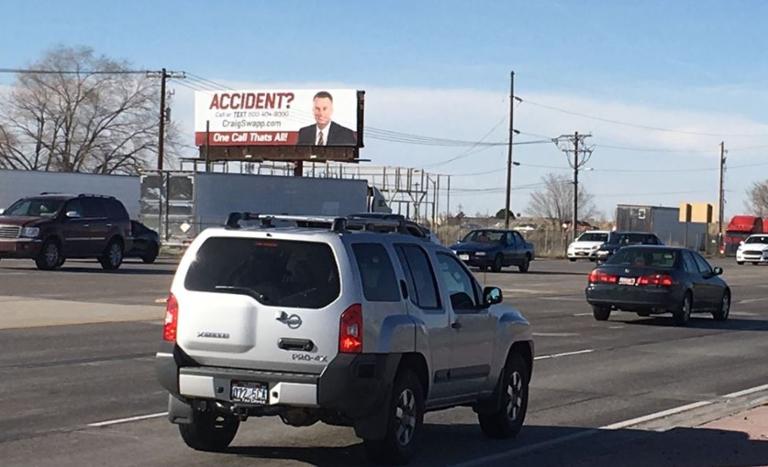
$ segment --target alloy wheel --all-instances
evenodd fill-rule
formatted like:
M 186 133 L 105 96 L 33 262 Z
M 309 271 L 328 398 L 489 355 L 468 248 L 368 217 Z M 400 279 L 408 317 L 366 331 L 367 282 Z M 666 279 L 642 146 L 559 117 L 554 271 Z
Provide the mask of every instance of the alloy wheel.
M 397 426 L 396 433 L 396 439 L 401 446 L 407 446 L 411 441 L 415 432 L 417 419 L 416 414 L 416 399 L 413 391 L 409 388 L 405 388 L 400 394 L 395 409 L 395 417 Z
M 510 420 L 516 421 L 522 409 L 523 397 L 523 382 L 522 375 L 517 371 L 512 371 L 507 388 L 508 401 L 507 406 L 507 414 Z

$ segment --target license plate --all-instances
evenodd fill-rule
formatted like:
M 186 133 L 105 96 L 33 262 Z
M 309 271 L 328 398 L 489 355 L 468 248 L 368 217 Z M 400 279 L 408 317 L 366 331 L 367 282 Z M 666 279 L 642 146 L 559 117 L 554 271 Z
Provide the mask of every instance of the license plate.
M 469 260 L 469 255 L 467 254 L 460 254 L 459 257 L 462 260 Z
M 254 382 L 232 382 L 231 387 L 231 398 L 232 402 L 240 402 L 256 404 L 266 404 L 268 401 L 268 397 L 269 389 L 267 384 Z
M 627 277 L 620 277 L 618 281 L 619 286 L 620 285 L 635 285 L 636 280 L 635 278 Z

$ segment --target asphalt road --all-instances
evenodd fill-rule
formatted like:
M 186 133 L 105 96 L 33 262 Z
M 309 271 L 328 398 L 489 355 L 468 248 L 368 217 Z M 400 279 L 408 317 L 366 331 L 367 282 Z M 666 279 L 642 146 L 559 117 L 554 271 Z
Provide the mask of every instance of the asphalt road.
M 531 398 L 525 428 L 515 441 L 494 441 L 483 438 L 471 409 L 459 408 L 426 415 L 422 447 L 413 465 L 509 465 L 566 465 L 617 465 L 612 453 L 626 449 L 621 465 L 687 465 L 702 465 L 693 452 L 686 458 L 631 456 L 631 450 L 661 442 L 683 446 L 695 439 L 701 447 L 728 446 L 738 433 L 680 429 L 661 433 L 643 428 L 636 418 L 692 404 L 725 400 L 724 396 L 768 383 L 768 338 L 768 267 L 735 265 L 735 261 L 718 261 L 734 293 L 730 320 L 716 323 L 710 316 L 695 315 L 688 328 L 673 327 L 671 317 L 641 318 L 634 314 L 615 312 L 607 322 L 595 322 L 582 294 L 592 264 L 543 260 L 534 262 L 529 272 L 476 273 L 483 284 L 501 286 L 506 300 L 521 309 L 533 325 L 537 356 L 531 387 Z M 28 327 L 0 330 L 0 457 L 2 465 L 209 465 L 364 465 L 362 446 L 351 429 L 318 424 L 305 428 L 291 428 L 274 418 L 251 419 L 242 426 L 230 452 L 222 454 L 197 453 L 185 447 L 176 429 L 162 417 L 167 399 L 155 380 L 152 359 L 161 333 L 160 320 Z M 127 263 L 118 272 L 106 273 L 94 262 L 67 261 L 62 271 L 44 272 L 35 270 L 32 261 L 0 261 L 0 326 L 10 305 L 2 297 L 27 297 L 46 306 L 79 302 L 157 307 L 159 318 L 163 308 L 156 302 L 166 296 L 175 265 L 168 259 L 157 264 Z M 750 460 L 728 457 L 723 463 L 753 465 Z M 103 427 L 88 425 L 108 421 Z

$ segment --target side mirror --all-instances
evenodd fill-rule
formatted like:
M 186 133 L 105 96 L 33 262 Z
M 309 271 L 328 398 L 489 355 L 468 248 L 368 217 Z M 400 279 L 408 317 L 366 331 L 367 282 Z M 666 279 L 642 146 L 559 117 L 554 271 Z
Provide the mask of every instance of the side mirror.
M 4 208 L 0 208 L 0 215 L 4 215 L 2 214 L 6 211 L 5 210 Z
M 714 275 L 717 276 L 723 274 L 724 271 L 723 270 L 721 267 L 714 267 L 713 272 Z
M 72 219 L 79 218 L 81 217 L 79 213 L 76 211 L 67 211 L 66 213 L 66 217 Z
M 456 241 L 456 243 L 462 243 L 462 238 L 458 238 Z
M 497 287 L 485 287 L 483 291 L 483 301 L 484 305 L 488 306 L 500 303 L 503 301 L 503 295 L 501 289 Z
M 745 243 L 743 240 L 739 242 L 739 245 L 743 245 Z

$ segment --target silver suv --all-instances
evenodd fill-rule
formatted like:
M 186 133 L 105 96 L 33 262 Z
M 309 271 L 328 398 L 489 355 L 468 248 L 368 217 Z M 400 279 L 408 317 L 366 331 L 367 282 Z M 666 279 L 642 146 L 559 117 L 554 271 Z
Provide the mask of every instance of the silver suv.
M 447 248 L 409 234 L 402 220 L 363 218 L 329 218 L 253 215 L 246 213 L 231 213 L 225 228 L 207 229 L 193 241 L 180 263 L 168 298 L 162 345 L 156 359 L 159 381 L 169 392 L 169 418 L 190 448 L 214 452 L 227 449 L 241 422 L 250 417 L 278 415 L 288 425 L 307 426 L 317 422 L 354 427 L 371 460 L 406 463 L 414 452 L 425 412 L 469 404 L 477 412 L 482 432 L 493 438 L 511 438 L 521 430 L 526 412 L 534 349 L 529 324 L 519 311 L 502 303 L 501 290 L 495 287 L 482 288 L 461 261 Z

